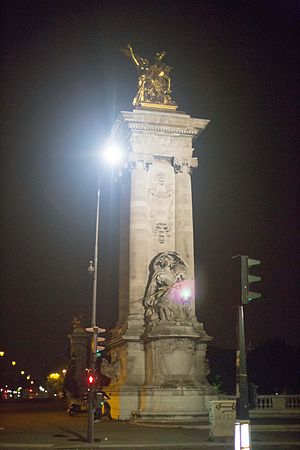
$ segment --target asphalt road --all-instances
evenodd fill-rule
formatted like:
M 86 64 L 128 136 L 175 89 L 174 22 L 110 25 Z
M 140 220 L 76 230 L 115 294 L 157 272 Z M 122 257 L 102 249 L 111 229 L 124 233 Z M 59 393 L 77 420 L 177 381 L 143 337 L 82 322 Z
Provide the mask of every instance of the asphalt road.
M 0 447 L 11 450 L 24 449 L 30 449 L 40 450 L 49 448 L 56 449 L 97 449 L 101 448 L 118 449 L 136 449 L 169 450 L 220 449 L 233 450 L 233 439 L 214 442 L 210 442 L 208 438 L 208 429 L 194 425 L 182 427 L 166 425 L 139 425 L 132 423 L 120 421 L 109 421 L 104 418 L 102 422 L 94 424 L 95 436 L 95 441 L 93 445 L 86 443 L 87 427 L 87 415 L 83 414 L 74 418 L 68 417 L 63 401 L 38 401 L 31 400 L 13 402 L 1 401 L 0 406 Z M 300 433 L 288 431 L 283 432 L 266 432 L 253 432 L 253 449 L 263 449 L 267 450 L 280 449 L 292 450 L 300 448 Z

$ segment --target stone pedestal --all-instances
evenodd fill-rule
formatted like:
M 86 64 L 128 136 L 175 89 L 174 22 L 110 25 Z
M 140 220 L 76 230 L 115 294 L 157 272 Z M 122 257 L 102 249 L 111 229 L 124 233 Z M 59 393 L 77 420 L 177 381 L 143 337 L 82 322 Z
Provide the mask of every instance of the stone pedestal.
M 207 416 L 208 402 L 215 393 L 207 381 L 208 367 L 206 359 L 206 353 L 207 343 L 210 339 L 205 332 L 196 333 L 191 327 L 181 327 L 176 325 L 168 330 L 170 332 L 150 334 L 144 339 L 146 376 L 145 385 L 140 391 L 140 408 L 137 415 L 137 420 L 197 421 Z
M 170 111 L 149 110 L 142 108 L 127 112 L 122 112 L 112 131 L 112 137 L 120 140 L 127 149 L 127 157 L 121 180 L 120 280 L 119 322 L 112 334 L 109 345 L 112 360 L 102 363 L 102 372 L 112 379 L 109 389 L 113 416 L 126 420 L 132 416 L 148 420 L 162 419 L 167 420 L 195 420 L 207 413 L 208 397 L 214 393 L 206 379 L 206 345 L 211 339 L 195 316 L 193 227 L 191 178 L 192 169 L 197 167 L 197 158 L 193 157 L 192 142 L 203 130 L 210 121 L 192 118 L 187 114 Z
M 176 388 L 157 388 L 149 387 L 141 388 L 140 393 L 140 403 L 141 407 L 134 420 L 144 422 L 148 421 L 155 422 L 198 422 L 207 420 L 207 412 L 209 405 L 209 401 L 213 396 L 213 392 L 202 387 L 197 388 L 191 388 L 183 386 Z

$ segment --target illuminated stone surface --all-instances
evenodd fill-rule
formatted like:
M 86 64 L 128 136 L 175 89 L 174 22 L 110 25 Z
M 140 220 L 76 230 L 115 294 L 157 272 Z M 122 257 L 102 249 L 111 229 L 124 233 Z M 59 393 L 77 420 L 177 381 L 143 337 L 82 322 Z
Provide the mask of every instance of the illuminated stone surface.
M 195 316 L 193 227 L 191 180 L 191 170 L 197 166 L 197 160 L 193 155 L 192 142 L 203 130 L 210 121 L 192 118 L 184 113 L 136 109 L 131 112 L 122 112 L 112 131 L 113 136 L 122 140 L 127 149 L 127 162 L 122 174 L 121 205 L 119 322 L 113 330 L 109 344 L 112 362 L 104 361 L 102 369 L 112 380 L 109 389 L 113 416 L 128 420 L 132 416 L 144 420 L 196 420 L 207 414 L 208 400 L 215 393 L 207 381 L 206 346 L 211 339 Z

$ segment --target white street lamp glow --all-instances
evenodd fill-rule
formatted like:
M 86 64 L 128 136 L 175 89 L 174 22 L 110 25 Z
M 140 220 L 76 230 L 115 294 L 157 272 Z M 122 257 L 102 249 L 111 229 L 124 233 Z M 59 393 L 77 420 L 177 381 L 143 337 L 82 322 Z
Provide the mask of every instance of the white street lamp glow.
M 121 161 L 123 155 L 121 147 L 118 143 L 114 141 L 108 140 L 105 145 L 102 153 L 103 157 L 108 164 L 113 165 L 114 165 Z

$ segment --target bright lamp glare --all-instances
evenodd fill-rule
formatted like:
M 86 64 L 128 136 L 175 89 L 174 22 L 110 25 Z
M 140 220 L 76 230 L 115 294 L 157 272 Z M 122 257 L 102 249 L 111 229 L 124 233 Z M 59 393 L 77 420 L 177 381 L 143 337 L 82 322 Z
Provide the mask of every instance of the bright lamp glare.
M 108 141 L 105 146 L 103 152 L 103 156 L 106 162 L 112 165 L 114 165 L 118 163 L 122 158 L 122 151 L 120 146 L 117 142 Z

